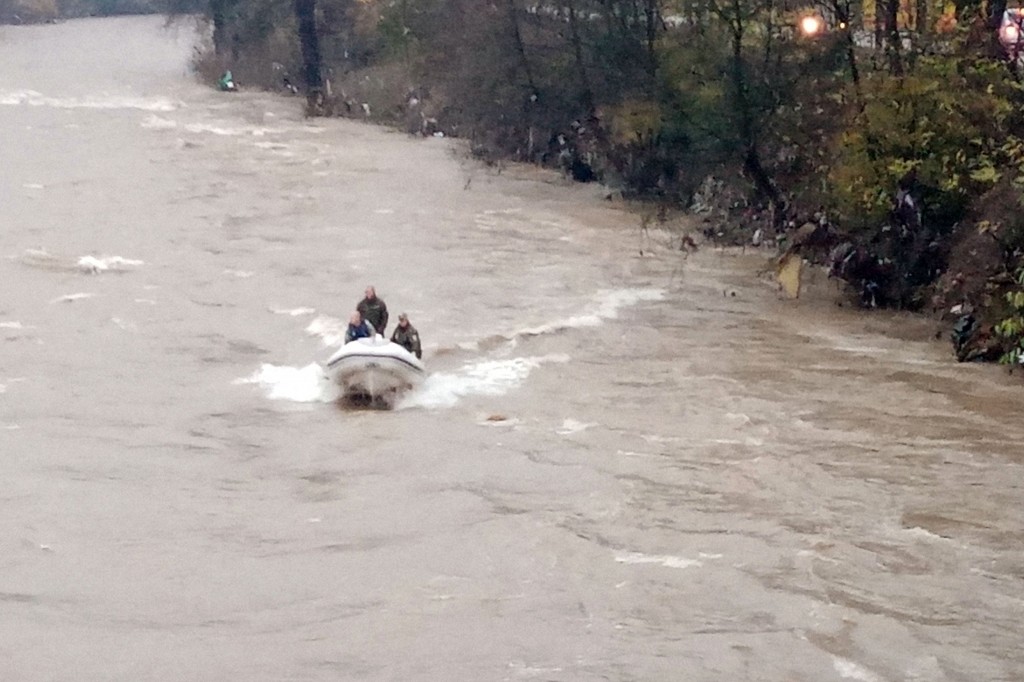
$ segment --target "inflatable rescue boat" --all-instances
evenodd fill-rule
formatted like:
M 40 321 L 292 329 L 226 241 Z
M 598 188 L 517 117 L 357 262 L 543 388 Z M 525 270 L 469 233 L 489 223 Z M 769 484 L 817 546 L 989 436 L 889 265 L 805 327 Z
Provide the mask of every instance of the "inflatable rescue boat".
M 392 407 L 395 401 L 401 394 L 422 382 L 425 374 L 425 368 L 421 361 L 403 347 L 378 335 L 371 338 L 360 338 L 345 344 L 327 360 L 326 374 L 341 387 L 343 398 L 356 403 L 366 403 L 384 407 Z

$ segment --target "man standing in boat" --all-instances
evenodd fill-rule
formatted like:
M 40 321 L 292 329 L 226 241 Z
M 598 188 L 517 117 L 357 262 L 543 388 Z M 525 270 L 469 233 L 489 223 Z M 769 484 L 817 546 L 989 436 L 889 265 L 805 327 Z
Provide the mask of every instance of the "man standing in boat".
M 360 312 L 357 311 L 352 313 L 345 335 L 345 342 L 346 344 L 360 338 L 372 338 L 375 333 L 374 327 L 364 319 Z
M 388 320 L 388 313 L 386 305 L 383 300 L 377 297 L 374 286 L 368 286 L 365 291 L 365 298 L 360 301 L 357 305 L 357 310 L 361 315 L 363 320 L 369 323 L 377 333 L 384 335 Z
M 391 338 L 391 341 L 402 346 L 411 353 L 413 353 L 418 359 L 422 359 L 422 353 L 420 339 L 417 330 L 411 325 L 406 314 L 402 312 L 398 318 L 398 324 Z

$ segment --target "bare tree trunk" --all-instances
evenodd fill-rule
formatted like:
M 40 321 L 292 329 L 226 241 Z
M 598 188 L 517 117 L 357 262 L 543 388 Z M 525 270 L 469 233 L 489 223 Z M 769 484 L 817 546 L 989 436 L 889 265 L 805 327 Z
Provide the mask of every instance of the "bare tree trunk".
M 843 33 L 843 43 L 851 78 L 857 98 L 861 100 L 861 89 L 860 74 L 856 55 L 852 14 L 851 0 L 833 0 L 832 9 L 839 24 L 845 26 Z
M 227 0 L 210 0 L 210 12 L 213 25 L 213 35 L 214 51 L 217 56 L 222 56 L 226 53 L 228 48 L 227 41 Z
M 577 14 L 574 0 L 567 0 L 570 35 L 576 67 L 582 90 L 582 102 L 588 117 L 594 114 L 595 106 L 594 97 L 583 56 L 582 44 L 578 28 Z
M 658 7 L 657 0 L 646 0 L 644 7 L 644 20 L 648 78 L 652 94 L 657 86 L 657 80 L 658 60 L 656 52 L 656 45 L 657 33 L 660 22 L 660 12 Z
M 885 28 L 886 6 L 886 0 L 875 0 L 874 7 L 874 45 L 875 49 L 881 51 L 885 43 Z
M 743 57 L 743 44 L 746 20 L 740 0 L 732 0 L 728 18 L 732 42 L 731 77 L 735 98 L 735 107 L 739 126 L 740 140 L 743 150 L 743 169 L 745 174 L 752 183 L 760 196 L 770 201 L 773 207 L 773 219 L 778 225 L 785 211 L 785 202 L 764 166 L 760 157 L 753 108 L 753 104 L 750 100 L 748 79 Z
M 893 76 L 902 76 L 904 72 L 901 53 L 902 43 L 898 25 L 898 14 L 901 0 L 885 0 L 886 53 L 890 71 Z
M 303 76 L 307 91 L 307 115 L 322 115 L 325 106 L 323 88 L 322 65 L 316 22 L 316 0 L 295 0 L 294 9 L 298 25 L 298 34 L 303 62 Z
M 915 13 L 915 28 L 917 33 L 921 36 L 925 36 L 930 33 L 929 16 L 928 7 L 929 3 L 928 0 L 916 0 Z
M 530 64 L 526 54 L 525 45 L 521 34 L 518 9 L 515 0 L 508 0 L 509 19 L 510 19 L 515 47 L 532 96 L 536 97 L 538 93 Z

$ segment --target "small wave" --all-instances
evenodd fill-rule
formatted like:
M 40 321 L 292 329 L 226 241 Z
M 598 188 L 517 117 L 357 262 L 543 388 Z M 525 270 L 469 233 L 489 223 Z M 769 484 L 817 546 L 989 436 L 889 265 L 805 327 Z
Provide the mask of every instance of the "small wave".
M 253 277 L 255 273 L 251 271 L 247 271 L 230 269 L 226 269 L 223 273 L 240 279 L 245 279 Z
M 568 356 L 559 354 L 544 356 L 481 361 L 468 364 L 456 373 L 435 373 L 427 377 L 424 384 L 402 398 L 396 406 L 400 409 L 416 407 L 429 408 L 453 407 L 461 398 L 472 395 L 487 396 L 502 395 L 521 385 L 533 370 L 547 363 L 564 363 L 570 361 Z
M 856 680 L 860 682 L 883 682 L 882 678 L 863 667 L 853 662 L 846 659 L 835 657 L 833 661 L 834 668 L 841 678 Z
M 53 299 L 49 302 L 53 303 L 70 302 L 91 298 L 96 295 L 93 293 L 81 292 L 66 295 Z
M 98 258 L 93 256 L 83 256 L 78 259 L 77 264 L 78 268 L 83 271 L 92 274 L 98 274 L 102 272 L 113 271 L 122 271 L 127 267 L 132 267 L 144 265 L 144 262 L 140 260 L 129 259 L 119 256 L 102 257 Z
M 288 309 L 270 308 L 270 312 L 279 315 L 285 315 L 294 317 L 315 314 L 317 309 L 305 307 L 298 307 L 300 308 Z
M 347 323 L 339 319 L 326 315 L 317 316 L 307 327 L 306 331 L 309 335 L 320 337 L 324 346 L 331 347 L 340 345 L 344 339 L 345 332 L 347 328 Z
M 36 190 L 42 190 L 46 187 L 42 184 L 38 183 L 25 183 L 21 186 L 25 189 Z
M 19 256 L 10 256 L 11 260 L 16 260 L 22 264 L 27 266 L 45 270 L 60 270 L 68 268 L 68 264 L 64 263 L 57 257 L 51 254 L 44 249 L 27 249 Z
M 163 118 L 154 114 L 151 115 L 141 122 L 141 127 L 153 130 L 169 130 L 177 128 L 177 122 L 169 119 Z
M 573 419 L 568 418 L 564 420 L 560 429 L 556 431 L 559 435 L 570 435 L 584 431 L 598 425 L 595 423 L 585 423 L 577 421 Z
M 284 131 L 277 129 L 262 127 L 229 127 L 203 123 L 201 124 L 189 124 L 185 126 L 185 130 L 194 133 L 207 133 L 220 136 L 248 136 L 261 137 L 271 134 L 278 134 Z
M 26 249 L 23 254 L 12 258 L 26 266 L 44 270 L 60 272 L 82 272 L 93 274 L 110 271 L 123 271 L 127 268 L 144 265 L 143 261 L 130 259 L 119 256 L 104 256 L 98 257 L 90 255 L 82 256 L 75 261 L 68 257 L 51 254 L 44 249 Z
M 683 557 L 667 555 L 650 555 L 635 552 L 631 553 L 618 555 L 615 558 L 616 562 L 628 564 L 655 564 L 670 568 L 676 568 L 683 569 L 693 567 L 699 567 L 703 565 L 702 561 L 694 559 L 687 559 Z
M 921 539 L 932 541 L 951 542 L 951 539 L 940 535 L 918 526 L 914 526 L 912 527 L 904 528 L 903 532 L 908 535 Z
M 616 289 L 599 291 L 584 313 L 559 321 L 521 329 L 508 334 L 492 334 L 478 339 L 460 342 L 452 346 L 444 346 L 437 349 L 434 355 L 444 355 L 459 351 L 488 351 L 503 346 L 516 347 L 519 341 L 526 338 L 557 333 L 571 329 L 600 326 L 605 320 L 617 318 L 620 310 L 644 301 L 659 301 L 664 299 L 665 293 L 663 289 L 643 288 Z
M 338 399 L 338 392 L 336 387 L 325 374 L 322 367 L 315 362 L 303 367 L 277 366 L 265 363 L 251 377 L 235 380 L 234 384 L 258 384 L 264 391 L 267 397 L 272 400 L 283 400 L 302 403 L 325 402 L 332 402 Z
M 111 95 L 105 96 L 95 96 L 83 98 L 52 97 L 33 90 L 20 90 L 0 93 L 0 105 L 16 106 L 21 105 L 49 107 L 63 109 L 89 109 L 106 110 L 129 109 L 157 112 L 164 112 L 173 111 L 178 108 L 175 103 L 165 98 L 151 98 Z
M 640 288 L 630 288 L 615 290 L 606 290 L 598 292 L 588 310 L 583 314 L 571 317 L 564 321 L 523 330 L 517 333 L 516 336 L 529 336 L 545 334 L 561 331 L 567 329 L 600 326 L 605 320 L 617 318 L 620 310 L 646 301 L 659 301 L 664 299 L 665 293 L 663 289 Z
M 21 322 L 17 321 L 8 321 L 6 322 L 0 322 L 0 329 L 5 329 L 18 330 L 25 329 Z

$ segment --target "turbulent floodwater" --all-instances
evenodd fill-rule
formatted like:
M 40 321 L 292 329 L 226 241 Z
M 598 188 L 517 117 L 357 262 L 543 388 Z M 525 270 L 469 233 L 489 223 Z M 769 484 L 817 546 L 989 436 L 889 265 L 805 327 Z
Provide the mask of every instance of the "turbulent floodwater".
M 926 323 L 892 316 L 850 314 L 824 303 L 786 304 L 751 275 L 764 258 L 708 252 L 684 261 L 656 236 L 639 256 L 635 219 L 603 202 L 598 193 L 525 168 L 496 173 L 461 160 L 446 140 L 417 140 L 350 121 L 303 121 L 297 101 L 252 93 L 220 96 L 189 78 L 190 37 L 151 18 L 84 21 L 0 32 L 0 680 L 430 680 L 1015 681 L 1024 679 L 1023 397 L 1019 384 L 990 368 L 956 366 Z M 319 372 L 349 311 L 372 282 L 395 313 L 405 309 L 424 336 L 430 379 L 393 412 L 345 411 L 334 404 Z

